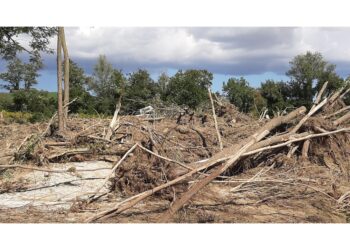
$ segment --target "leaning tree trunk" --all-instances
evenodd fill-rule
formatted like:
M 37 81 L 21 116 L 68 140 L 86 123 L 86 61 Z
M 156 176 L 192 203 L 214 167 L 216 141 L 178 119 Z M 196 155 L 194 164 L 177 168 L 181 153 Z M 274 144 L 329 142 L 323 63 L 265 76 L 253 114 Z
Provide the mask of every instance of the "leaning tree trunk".
M 61 45 L 63 49 L 64 57 L 64 112 L 64 128 L 66 128 L 66 125 L 68 116 L 68 112 L 69 94 L 69 60 L 68 51 L 65 38 L 64 28 L 60 26 L 59 31 L 61 39 Z
M 62 93 L 62 64 L 61 45 L 61 34 L 62 33 L 58 32 L 57 39 L 57 89 L 58 109 L 58 113 L 57 111 L 58 117 L 58 129 L 60 132 L 64 130 L 63 115 Z

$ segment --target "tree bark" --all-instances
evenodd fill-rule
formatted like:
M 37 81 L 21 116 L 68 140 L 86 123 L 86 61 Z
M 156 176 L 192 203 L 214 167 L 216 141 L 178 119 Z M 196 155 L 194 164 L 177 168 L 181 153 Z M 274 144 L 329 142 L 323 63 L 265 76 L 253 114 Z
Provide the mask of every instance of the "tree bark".
M 346 114 L 333 122 L 334 125 L 337 126 L 349 120 L 350 120 L 350 112 Z
M 304 140 L 302 151 L 302 158 L 307 159 L 308 157 L 308 153 L 310 144 L 310 140 L 306 140 L 305 142 Z
M 58 32 L 57 39 L 57 90 L 58 108 L 58 113 L 57 111 L 58 118 L 58 129 L 61 133 L 64 129 L 63 116 L 63 112 L 62 93 L 62 68 L 61 41 L 61 34 L 62 33 Z
M 59 30 L 61 38 L 61 45 L 63 50 L 64 58 L 64 104 L 65 106 L 63 111 L 64 115 L 64 128 L 66 128 L 67 124 L 68 115 L 69 91 L 69 58 L 68 51 L 65 38 L 64 28 L 60 26 Z

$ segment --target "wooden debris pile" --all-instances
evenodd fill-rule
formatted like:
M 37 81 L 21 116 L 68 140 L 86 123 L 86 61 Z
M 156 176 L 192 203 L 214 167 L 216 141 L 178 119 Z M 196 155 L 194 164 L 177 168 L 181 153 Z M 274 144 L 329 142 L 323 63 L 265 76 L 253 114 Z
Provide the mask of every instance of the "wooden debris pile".
M 134 206 L 141 201 L 154 194 L 161 194 L 165 192 L 170 199 L 173 191 L 173 199 L 169 208 L 157 222 L 168 222 L 172 220 L 174 214 L 211 182 L 229 175 L 236 175 L 242 172 L 242 163 L 249 161 L 255 166 L 270 160 L 274 167 L 286 165 L 294 159 L 317 161 L 323 153 L 323 164 L 330 158 L 343 168 L 345 176 L 349 174 L 350 137 L 349 136 L 350 128 L 345 125 L 349 123 L 350 115 L 345 110 L 334 115 L 335 107 L 343 103 L 339 97 L 348 90 L 341 89 L 329 96 L 322 98 L 327 85 L 326 82 L 318 95 L 312 107 L 308 112 L 305 107 L 301 107 L 286 115 L 277 117 L 267 122 L 248 136 L 231 142 L 231 146 L 226 144 L 224 149 L 208 152 L 209 156 L 203 160 L 186 162 L 183 156 L 178 159 L 168 157 L 162 146 L 150 137 L 151 145 L 139 145 L 140 151 L 145 150 L 149 153 L 148 156 L 141 157 L 141 152 L 136 153 L 135 157 L 129 159 L 134 163 L 125 163 L 129 167 L 117 169 L 113 186 L 129 197 L 117 204 L 114 208 L 101 212 L 87 220 L 89 222 L 109 218 L 117 215 Z M 152 163 L 148 160 L 144 157 L 152 158 Z M 191 185 L 187 184 L 194 180 L 196 181 Z M 202 144 L 205 149 L 209 146 Z M 328 156 L 324 154 L 327 150 Z M 151 174 L 157 172 L 156 176 Z M 336 143 L 337 147 L 332 145 Z
M 3 169 L 22 166 L 26 163 L 47 166 L 52 162 L 64 162 L 98 160 L 114 162 L 113 167 L 101 186 L 86 200 L 86 206 L 90 206 L 107 193 L 101 193 L 102 187 L 109 186 L 109 192 L 124 198 L 111 208 L 101 210 L 85 220 L 87 222 L 106 221 L 110 218 L 126 213 L 141 204 L 147 204 L 149 197 L 168 202 L 163 206 L 164 212 L 152 221 L 157 222 L 169 222 L 174 221 L 178 210 L 214 191 L 217 198 L 224 193 L 226 198 L 231 201 L 244 194 L 245 203 L 250 199 L 260 197 L 256 205 L 269 200 L 277 194 L 288 197 L 291 192 L 304 192 L 309 189 L 331 199 L 330 207 L 348 212 L 350 197 L 348 190 L 328 190 L 335 182 L 344 183 L 344 187 L 349 183 L 350 161 L 350 108 L 344 106 L 342 99 L 349 91 L 344 88 L 328 96 L 322 95 L 327 87 L 326 82 L 310 110 L 300 107 L 285 115 L 276 117 L 270 120 L 263 119 L 257 120 L 241 113 L 232 105 L 224 104 L 209 94 L 211 101 L 211 109 L 199 114 L 186 109 L 170 117 L 165 115 L 158 118 L 151 118 L 140 116 L 118 116 L 121 103 L 118 101 L 113 120 L 69 118 L 67 126 L 71 129 L 64 134 L 58 134 L 54 119 L 41 132 L 25 138 L 19 146 L 8 150 L 0 159 L 6 159 L 8 163 L 0 166 Z M 326 181 L 320 181 L 326 173 L 318 168 L 308 167 L 316 164 L 332 170 Z M 220 188 L 221 192 L 215 186 L 208 190 L 208 185 L 217 183 L 228 185 Z M 239 179 L 255 168 L 258 172 L 244 179 Z M 310 173 L 316 178 L 306 184 L 305 181 Z M 297 165 L 308 169 L 296 168 Z M 280 169 L 285 171 L 282 175 Z

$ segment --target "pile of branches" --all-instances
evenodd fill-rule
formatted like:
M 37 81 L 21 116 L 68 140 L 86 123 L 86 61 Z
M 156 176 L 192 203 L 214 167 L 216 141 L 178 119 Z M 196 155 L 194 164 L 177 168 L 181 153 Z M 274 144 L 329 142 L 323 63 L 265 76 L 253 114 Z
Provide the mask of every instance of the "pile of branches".
M 136 142 L 118 163 L 114 167 L 111 173 L 112 179 L 112 190 L 117 190 L 127 197 L 113 208 L 103 211 L 88 219 L 87 222 L 102 220 L 115 216 L 133 207 L 140 202 L 153 195 L 171 199 L 171 192 L 179 194 L 179 198 L 173 200 L 170 207 L 160 218 L 157 222 L 169 222 L 178 210 L 182 208 L 193 197 L 207 185 L 212 182 L 229 175 L 236 175 L 242 172 L 242 162 L 252 162 L 256 165 L 271 159 L 275 168 L 279 164 L 284 164 L 290 159 L 297 157 L 301 159 L 319 161 L 326 151 L 332 155 L 332 145 L 324 145 L 335 141 L 342 150 L 343 154 L 341 157 L 349 158 L 349 135 L 350 127 L 343 127 L 350 119 L 349 107 L 344 107 L 342 99 L 350 90 L 343 88 L 327 97 L 323 97 L 323 93 L 327 87 L 326 82 L 315 100 L 313 105 L 308 112 L 305 107 L 298 108 L 286 115 L 277 117 L 264 123 L 249 136 L 238 138 L 234 143 L 216 151 L 204 159 L 189 162 L 185 162 L 185 158 L 176 159 L 166 156 L 164 149 L 155 139 L 150 136 L 151 145 L 143 145 Z M 132 151 L 137 151 L 131 158 L 134 162 L 127 164 L 122 163 Z M 218 137 L 222 134 L 219 130 Z M 146 152 L 144 157 L 140 156 Z M 94 200 L 96 196 L 90 198 Z
M 2 165 L 0 168 L 23 167 L 22 163 L 30 161 L 36 164 L 45 166 L 51 162 L 66 162 L 92 160 L 110 161 L 114 163 L 109 175 L 105 179 L 103 184 L 86 200 L 87 206 L 108 193 L 100 193 L 104 186 L 109 186 L 109 192 L 118 192 L 124 199 L 112 208 L 102 211 L 87 219 L 86 222 L 100 221 L 116 216 L 152 196 L 172 202 L 169 208 L 157 222 L 170 222 L 177 211 L 210 183 L 226 180 L 243 173 L 248 168 L 270 164 L 272 168 L 278 168 L 295 160 L 310 161 L 332 167 L 332 161 L 348 162 L 350 139 L 349 134 L 350 108 L 342 102 L 343 97 L 349 92 L 350 88 L 342 88 L 328 96 L 322 96 L 328 86 L 325 82 L 310 110 L 300 107 L 286 115 L 276 117 L 270 120 L 262 119 L 258 121 L 247 115 L 242 114 L 232 105 L 223 103 L 209 94 L 211 101 L 211 110 L 198 114 L 188 109 L 182 109 L 169 117 L 118 116 L 121 104 L 119 100 L 112 120 L 100 119 L 99 120 L 71 118 L 68 123 L 70 130 L 63 134 L 58 134 L 53 117 L 43 132 L 27 137 L 15 151 L 8 165 Z M 340 196 L 341 209 L 348 209 L 350 194 L 345 193 Z M 38 166 L 32 170 L 41 170 Z M 254 178 L 263 174 L 259 172 Z M 348 165 L 343 167 L 350 169 Z

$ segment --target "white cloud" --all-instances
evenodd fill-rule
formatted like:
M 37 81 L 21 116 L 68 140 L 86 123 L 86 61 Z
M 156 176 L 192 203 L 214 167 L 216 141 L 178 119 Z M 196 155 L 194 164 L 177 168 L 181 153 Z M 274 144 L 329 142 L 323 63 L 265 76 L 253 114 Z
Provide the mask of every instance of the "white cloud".
M 109 60 L 117 67 L 134 69 L 139 68 L 155 68 L 159 67 L 166 68 L 207 68 L 215 73 L 236 74 L 254 74 L 268 71 L 282 73 L 288 66 L 288 62 L 297 54 L 304 53 L 308 50 L 321 52 L 326 59 L 338 65 L 345 70 L 350 66 L 350 28 L 280 28 L 274 27 L 266 28 L 155 28 L 83 27 L 85 28 L 66 28 L 66 37 L 71 57 L 78 62 L 92 62 L 101 54 L 105 54 Z

